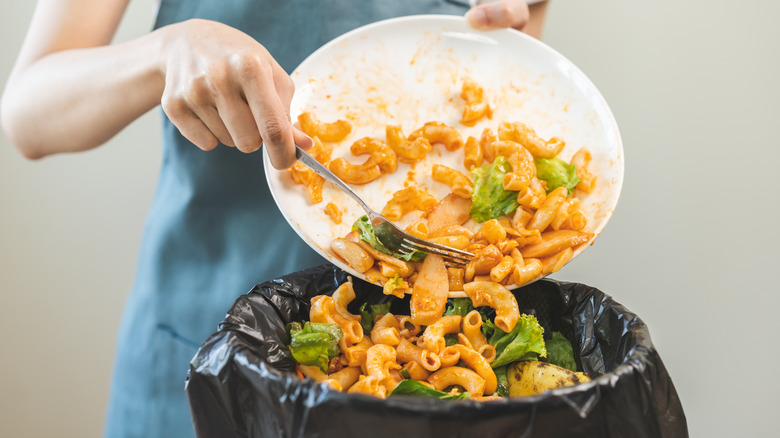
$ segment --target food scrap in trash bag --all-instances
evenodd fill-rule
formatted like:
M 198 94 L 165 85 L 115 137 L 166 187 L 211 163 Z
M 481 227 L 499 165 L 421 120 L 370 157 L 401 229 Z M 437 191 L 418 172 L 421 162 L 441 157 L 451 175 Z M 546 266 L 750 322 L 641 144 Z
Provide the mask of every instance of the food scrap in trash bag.
M 688 437 L 686 419 L 672 381 L 651 341 L 647 326 L 634 314 L 597 289 L 580 284 L 541 280 L 514 291 L 521 312 L 534 314 L 547 333 L 559 332 L 572 341 L 579 365 L 594 381 L 530 396 L 485 402 L 401 396 L 384 400 L 366 395 L 341 393 L 309 379 L 302 380 L 295 374 L 296 362 L 287 346 L 290 340 L 285 325 L 308 319 L 311 296 L 330 294 L 349 277 L 346 272 L 327 264 L 258 285 L 249 293 L 238 298 L 217 331 L 201 347 L 191 363 L 186 385 L 195 432 L 202 437 L 359 437 L 363 436 L 448 437 Z M 390 311 L 397 315 L 409 312 L 409 299 L 401 300 L 383 294 L 380 287 L 355 279 L 356 299 L 350 304 L 349 311 L 359 314 L 360 303 L 378 304 L 391 301 Z

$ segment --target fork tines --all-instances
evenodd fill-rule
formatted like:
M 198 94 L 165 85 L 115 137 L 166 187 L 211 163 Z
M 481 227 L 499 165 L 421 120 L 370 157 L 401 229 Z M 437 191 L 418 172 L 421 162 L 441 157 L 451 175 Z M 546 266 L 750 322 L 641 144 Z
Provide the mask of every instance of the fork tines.
M 443 258 L 446 264 L 457 267 L 465 265 L 473 259 L 474 255 L 468 252 L 454 248 L 421 239 L 414 239 L 404 238 L 401 244 L 402 248 L 411 252 L 418 250 L 439 255 Z

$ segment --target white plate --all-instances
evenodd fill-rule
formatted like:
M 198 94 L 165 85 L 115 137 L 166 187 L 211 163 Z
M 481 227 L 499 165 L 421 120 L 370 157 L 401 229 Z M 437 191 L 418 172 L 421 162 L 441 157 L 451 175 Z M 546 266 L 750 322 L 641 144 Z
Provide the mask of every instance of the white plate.
M 349 147 L 356 139 L 368 136 L 384 139 L 386 124 L 400 124 L 407 135 L 429 121 L 441 121 L 458 129 L 465 136 L 472 135 L 478 138 L 484 127 L 496 129 L 500 121 L 523 121 L 544 138 L 559 137 L 567 143 L 559 157 L 567 161 L 581 147 L 586 146 L 592 154 L 590 169 L 598 178 L 594 192 L 581 198 L 581 205 L 589 220 L 587 230 L 598 235 L 607 223 L 617 203 L 623 179 L 623 152 L 618 126 L 606 102 L 592 82 L 572 63 L 542 42 L 515 30 L 475 31 L 460 16 L 423 15 L 391 19 L 364 26 L 334 39 L 309 56 L 292 74 L 297 89 L 291 107 L 293 121 L 302 111 L 310 111 L 325 123 L 346 118 L 354 124 L 351 135 L 335 147 L 333 158 L 344 156 L 351 162 L 361 162 L 366 158 L 350 156 Z M 359 277 L 364 278 L 333 255 L 329 248 L 331 241 L 348 233 L 353 222 L 364 213 L 354 201 L 327 184 L 323 191 L 323 202 L 311 205 L 304 186 L 293 184 L 288 171 L 275 170 L 265 154 L 265 169 L 271 192 L 283 215 L 305 242 L 331 262 Z M 451 192 L 449 187 L 432 180 L 430 170 L 433 161 L 450 166 L 465 173 L 462 149 L 452 153 L 436 146 L 428 159 L 413 168 L 401 162 L 397 171 L 368 184 L 352 187 L 378 212 L 413 173 L 416 184 L 439 199 Z M 472 128 L 458 124 L 464 103 L 458 96 L 465 76 L 473 78 L 482 86 L 494 111 L 492 120 L 483 120 Z M 343 212 L 342 223 L 337 226 L 323 211 L 329 202 L 335 203 Z M 404 227 L 418 219 L 420 214 L 410 213 L 402 218 L 400 225 Z M 576 248 L 575 257 L 588 247 L 591 243 Z

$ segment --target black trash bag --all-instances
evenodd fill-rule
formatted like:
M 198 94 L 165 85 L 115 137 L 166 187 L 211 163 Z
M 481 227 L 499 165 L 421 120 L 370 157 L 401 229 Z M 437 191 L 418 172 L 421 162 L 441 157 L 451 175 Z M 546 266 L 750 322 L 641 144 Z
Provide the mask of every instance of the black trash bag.
M 594 381 L 551 391 L 536 396 L 487 402 L 442 400 L 422 397 L 391 397 L 385 400 L 362 394 L 347 394 L 327 389 L 326 385 L 300 380 L 295 373 L 295 362 L 285 344 L 290 341 L 284 324 L 308 319 L 310 297 L 332 293 L 349 275 L 328 264 L 257 285 L 250 293 L 239 297 L 216 332 L 201 347 L 191 363 L 186 385 L 195 430 L 200 437 L 397 437 L 470 437 L 688 437 L 686 419 L 672 381 L 651 341 L 647 326 L 634 314 L 597 289 L 580 284 L 541 280 L 515 291 L 521 312 L 535 314 L 548 335 L 559 330 L 572 341 L 582 367 Z M 390 312 L 409 314 L 409 301 L 383 295 L 381 288 L 355 279 L 356 298 L 348 309 L 356 313 L 360 302 L 373 304 L 393 300 Z

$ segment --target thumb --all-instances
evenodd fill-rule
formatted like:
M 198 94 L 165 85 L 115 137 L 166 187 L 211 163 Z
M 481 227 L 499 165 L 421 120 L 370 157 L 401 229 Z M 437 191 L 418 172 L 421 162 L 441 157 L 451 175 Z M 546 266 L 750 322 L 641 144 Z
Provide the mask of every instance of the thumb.
M 293 130 L 293 135 L 296 146 L 297 145 L 303 149 L 306 150 L 310 149 L 314 144 L 312 138 L 307 135 L 302 131 L 294 127 Z
M 520 30 L 525 26 L 529 18 L 529 10 L 525 1 L 521 0 L 505 0 L 480 5 L 473 8 L 468 11 L 465 16 L 471 26 L 480 30 L 486 30 L 511 27 Z

